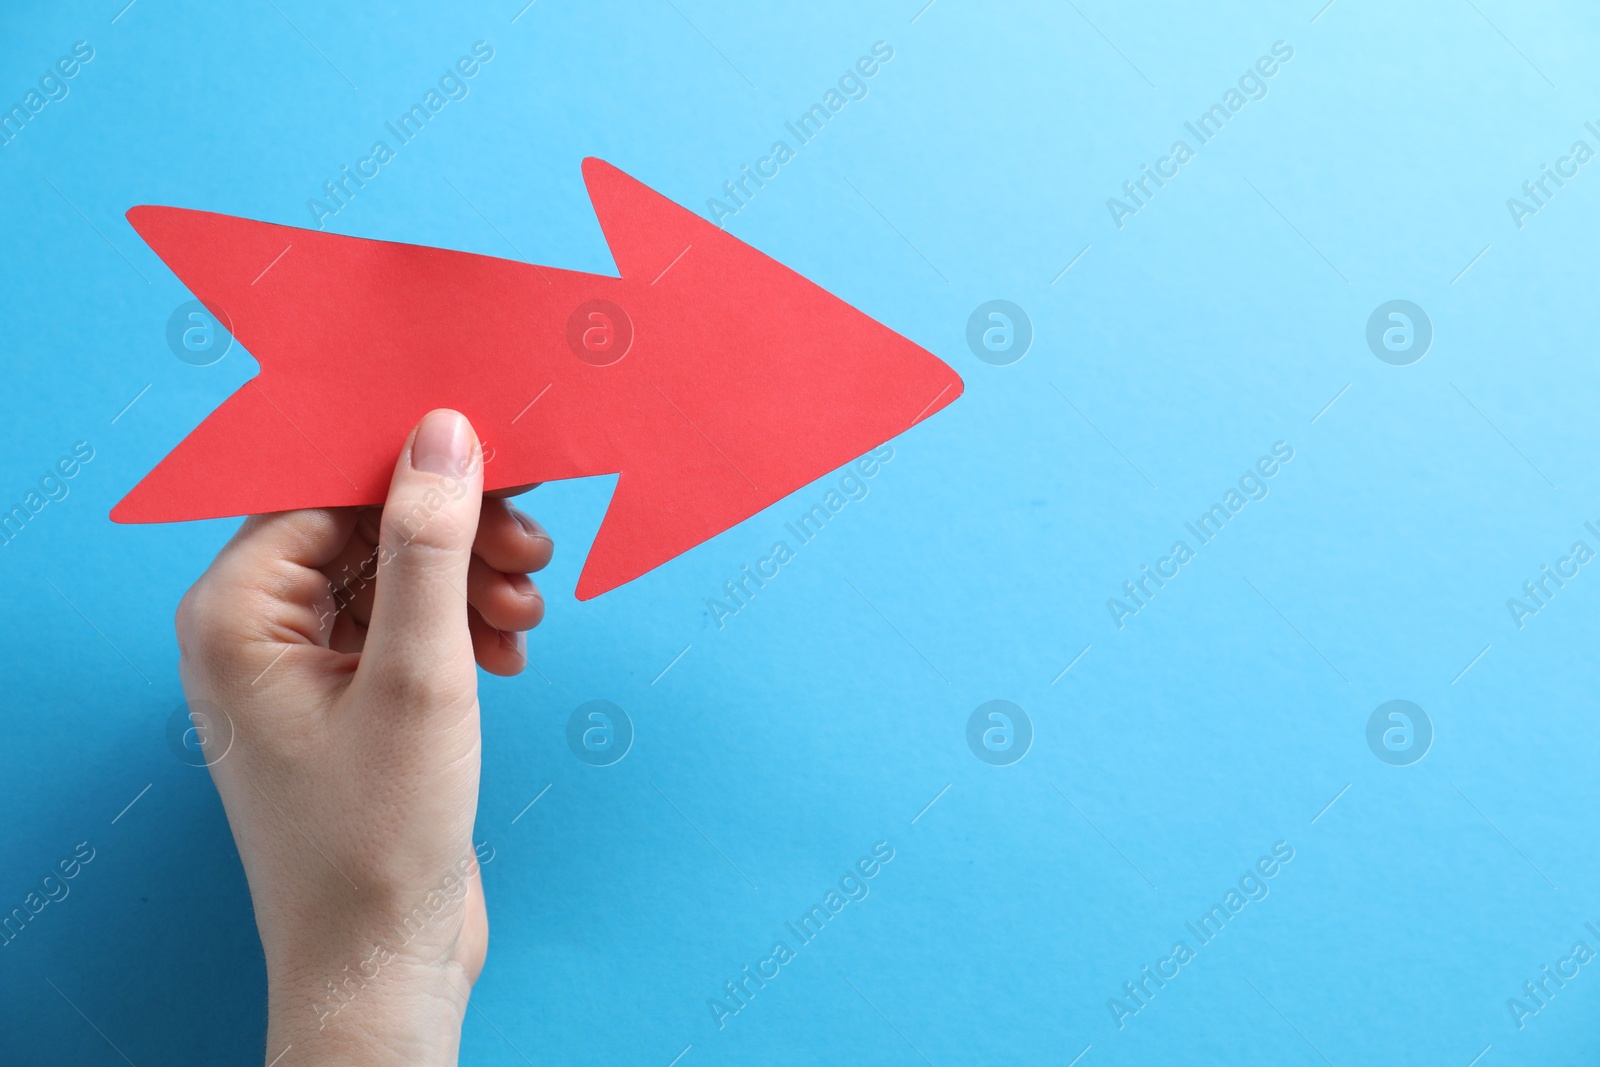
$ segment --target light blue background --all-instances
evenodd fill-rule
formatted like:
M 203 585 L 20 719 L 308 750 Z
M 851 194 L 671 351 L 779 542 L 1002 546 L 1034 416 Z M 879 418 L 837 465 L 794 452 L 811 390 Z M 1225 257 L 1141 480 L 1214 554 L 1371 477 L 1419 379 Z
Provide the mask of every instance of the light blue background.
M 0 910 L 10 910 L 81 839 L 98 855 L 0 957 L 0 1059 L 9 1064 L 261 1063 L 265 979 L 241 868 L 208 776 L 175 760 L 163 732 L 180 698 L 171 615 L 234 522 L 116 527 L 107 510 L 256 367 L 243 351 L 196 369 L 166 349 L 166 318 L 189 294 L 122 219 L 134 203 L 175 204 L 306 226 L 306 202 L 480 38 L 496 57 L 328 228 L 589 270 L 612 269 L 578 172 L 596 154 L 697 211 L 878 41 L 896 56 L 727 228 L 937 354 L 966 378 L 963 399 L 894 442 L 895 459 L 748 607 L 717 629 L 706 602 L 823 493 L 816 485 L 622 589 L 581 605 L 571 591 L 612 487 L 606 478 L 545 486 L 527 501 L 559 542 L 525 677 L 481 680 L 485 758 L 478 835 L 496 850 L 483 872 L 494 934 L 462 1043 L 465 1064 L 1069 1064 L 1580 1064 L 1600 1055 L 1600 964 L 1590 964 L 1519 1031 L 1505 1002 L 1600 923 L 1595 645 L 1600 578 L 1591 564 L 1519 631 L 1505 603 L 1597 521 L 1594 259 L 1600 163 L 1591 164 L 1519 231 L 1504 202 L 1600 119 L 1600 11 L 1575 0 L 1188 4 L 897 2 L 750 5 L 709 0 L 365 5 L 96 0 L 0 14 L 0 101 L 10 106 L 78 39 L 97 56 L 0 155 L 1 500 L 9 508 L 79 439 L 97 458 L 0 555 L 7 616 L 5 744 L 0 749 Z M 1279 439 L 1296 452 L 1269 487 L 1119 632 L 1104 604 Z M 1104 204 L 1279 39 L 1296 50 L 1268 87 L 1121 231 Z M 1279 840 L 1297 850 L 1270 888 L 1120 1031 L 1106 1005 Z M 880 839 L 897 858 L 722 1031 L 706 1004 Z M 634 749 L 612 768 L 586 767 L 565 746 L 566 717 L 589 699 L 613 699 L 633 717 Z M 967 315 L 992 297 L 1023 305 L 1037 336 L 1020 363 L 993 368 L 966 349 Z M 989 767 L 965 747 L 967 715 L 997 697 L 1026 708 L 1037 736 L 1021 763 Z M 1368 313 L 1394 297 L 1426 308 L 1436 337 L 1422 362 L 1394 368 L 1365 347 Z M 1395 697 L 1422 705 L 1437 734 L 1421 763 L 1389 767 L 1366 747 L 1367 716 Z

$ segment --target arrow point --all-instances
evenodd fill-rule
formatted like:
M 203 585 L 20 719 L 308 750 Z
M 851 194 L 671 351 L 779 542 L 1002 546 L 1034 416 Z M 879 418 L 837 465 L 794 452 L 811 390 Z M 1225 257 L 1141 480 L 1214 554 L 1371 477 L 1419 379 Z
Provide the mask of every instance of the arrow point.
M 609 590 L 612 586 L 608 585 L 593 577 L 586 568 L 580 575 L 574 591 L 575 600 L 587 601 Z
M 916 425 L 931 417 L 963 395 L 965 388 L 964 381 L 956 371 L 940 361 L 948 377 L 948 381 L 938 394 L 911 425 Z
M 180 222 L 186 216 L 200 216 L 206 213 L 185 209 L 156 205 L 145 204 L 132 206 L 125 214 L 126 219 L 135 230 L 159 255 L 162 250 L 155 248 L 155 241 L 172 232 L 174 224 Z
M 720 248 L 735 240 L 705 219 L 604 160 L 588 156 L 581 165 L 588 195 L 618 272 L 624 279 L 648 282 L 694 242 Z

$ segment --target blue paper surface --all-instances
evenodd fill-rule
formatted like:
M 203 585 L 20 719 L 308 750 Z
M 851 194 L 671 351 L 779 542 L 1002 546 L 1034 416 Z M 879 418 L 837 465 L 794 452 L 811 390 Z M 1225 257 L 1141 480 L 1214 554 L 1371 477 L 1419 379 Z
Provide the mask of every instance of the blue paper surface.
M 192 297 L 124 222 L 128 206 L 156 202 L 600 272 L 612 267 L 578 172 L 584 155 L 606 158 L 946 359 L 967 381 L 962 400 L 892 443 L 893 454 L 804 542 L 787 530 L 844 476 L 839 471 L 628 586 L 582 605 L 570 594 L 614 481 L 548 484 L 524 501 L 558 540 L 525 676 L 481 681 L 485 759 L 478 828 L 493 937 L 461 1054 L 470 1064 L 1581 1064 L 1600 1054 L 1600 919 L 1595 646 L 1600 585 L 1592 244 L 1600 209 L 1600 10 L 1575 2 L 1311 0 L 1302 4 L 568 2 L 362 5 L 115 0 L 0 12 L 0 109 L 24 108 L 0 137 L 0 308 L 7 386 L 0 398 L 0 509 L 25 508 L 0 553 L 7 626 L 7 742 L 0 750 L 0 912 L 20 905 L 84 841 L 94 858 L 0 950 L 4 1063 L 260 1063 L 266 983 L 242 871 L 210 780 L 168 745 L 180 699 L 171 613 L 235 523 L 115 527 L 107 510 L 256 367 L 247 353 L 170 343 L 169 323 Z M 570 723 L 595 700 L 622 710 L 633 737 L 621 760 L 597 760 Z M 726 592 L 783 540 L 795 557 L 737 600 Z M 407 141 L 388 129 L 433 89 L 445 101 Z M 471 79 L 441 80 L 480 41 L 494 52 Z M 378 168 L 336 199 L 323 186 Z

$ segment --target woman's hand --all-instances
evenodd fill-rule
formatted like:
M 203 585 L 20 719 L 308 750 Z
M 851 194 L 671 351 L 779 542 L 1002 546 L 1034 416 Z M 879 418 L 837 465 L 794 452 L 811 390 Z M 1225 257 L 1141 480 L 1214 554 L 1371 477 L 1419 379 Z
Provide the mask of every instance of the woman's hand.
M 482 453 L 465 417 L 444 409 L 427 415 L 404 444 L 383 509 L 313 509 L 248 519 L 178 606 L 182 683 L 197 725 L 206 715 L 205 753 L 245 867 L 266 959 L 269 991 L 268 1060 L 293 1045 L 292 1064 L 453 1064 L 468 996 L 485 960 L 488 928 L 472 839 L 479 784 L 480 740 L 475 662 L 494 674 L 515 675 L 525 664 L 524 633 L 543 618 L 543 599 L 526 575 L 549 562 L 553 544 L 543 529 L 499 499 L 482 495 Z

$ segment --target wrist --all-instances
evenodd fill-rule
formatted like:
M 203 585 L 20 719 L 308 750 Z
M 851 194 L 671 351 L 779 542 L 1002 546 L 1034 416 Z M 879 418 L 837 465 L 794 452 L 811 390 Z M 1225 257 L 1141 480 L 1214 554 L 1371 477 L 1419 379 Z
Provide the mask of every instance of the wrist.
M 464 966 L 453 960 L 423 962 L 397 956 L 380 947 L 370 946 L 336 968 L 323 964 L 268 971 L 268 1062 L 292 1046 L 294 1063 L 306 1067 L 373 1067 L 404 1064 L 426 1067 L 456 1064 L 461 1030 L 472 982 Z
M 405 889 L 372 890 L 356 899 L 336 893 L 259 894 L 257 918 L 266 958 L 269 994 L 267 1063 L 291 1046 L 295 1050 L 281 1065 L 360 1067 L 383 1064 L 454 1065 L 469 996 L 483 964 L 488 936 L 480 882 L 476 879 L 475 854 L 452 865 L 441 880 L 428 879 Z

